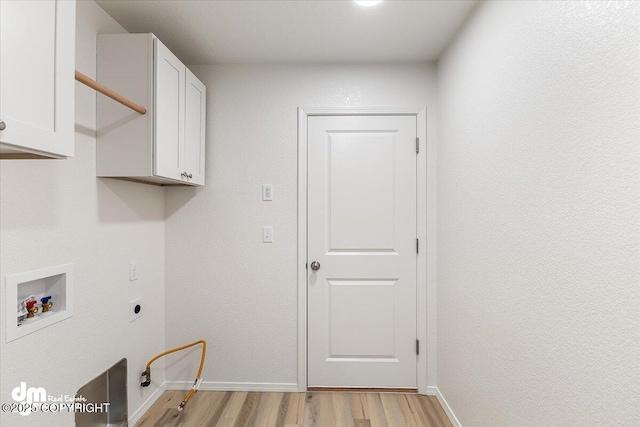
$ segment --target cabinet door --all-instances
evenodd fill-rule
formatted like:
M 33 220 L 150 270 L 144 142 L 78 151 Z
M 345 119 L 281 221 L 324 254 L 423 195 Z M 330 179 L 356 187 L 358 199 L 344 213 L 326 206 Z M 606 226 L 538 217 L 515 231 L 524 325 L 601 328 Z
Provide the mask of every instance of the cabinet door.
M 184 114 L 185 92 L 185 75 L 186 67 L 156 38 L 154 44 L 154 73 L 155 87 L 154 94 L 155 100 L 154 119 L 155 123 L 154 166 L 154 175 L 177 180 L 188 181 L 184 174 Z
M 5 127 L 0 133 L 1 151 L 5 153 L 28 152 L 54 157 L 69 157 L 74 155 L 74 115 L 75 23 L 75 1 L 46 0 L 42 1 L 0 1 L 0 121 L 4 121 Z
M 205 177 L 205 131 L 206 109 L 206 87 L 195 76 L 188 68 L 186 71 L 186 91 L 185 114 L 185 170 L 188 175 L 188 179 L 191 184 L 200 185 L 204 185 Z

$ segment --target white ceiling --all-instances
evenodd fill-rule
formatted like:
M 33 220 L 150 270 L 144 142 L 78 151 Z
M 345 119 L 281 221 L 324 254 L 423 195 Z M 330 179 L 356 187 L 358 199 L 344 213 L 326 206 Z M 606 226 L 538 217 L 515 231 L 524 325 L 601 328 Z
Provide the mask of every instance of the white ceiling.
M 451 0 L 447 1 L 409 1 L 389 0 L 372 7 L 362 7 L 349 0 L 289 0 L 235 1 L 97 0 L 98 4 L 130 32 L 152 32 L 186 64 L 269 62 L 406 62 L 429 61 L 437 59 L 475 5 L 476 1 Z

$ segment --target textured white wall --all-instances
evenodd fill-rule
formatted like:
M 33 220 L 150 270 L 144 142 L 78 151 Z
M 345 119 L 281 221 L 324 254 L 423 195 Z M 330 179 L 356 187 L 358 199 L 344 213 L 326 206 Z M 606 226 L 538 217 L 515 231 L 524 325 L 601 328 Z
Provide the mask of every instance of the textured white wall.
M 439 64 L 438 191 L 438 386 L 464 426 L 639 426 L 640 416 L 640 4 L 635 2 L 513 2 L 483 2 Z
M 428 139 L 435 142 L 435 68 L 430 65 L 278 65 L 190 66 L 208 88 L 207 168 L 206 187 L 198 189 L 167 188 L 166 193 L 166 257 L 167 345 L 171 346 L 199 338 L 207 339 L 212 349 L 203 377 L 205 381 L 240 382 L 297 383 L 297 280 L 296 276 L 297 232 L 297 107 L 357 106 L 362 107 L 428 106 Z M 180 363 L 167 369 L 167 380 L 192 380 L 198 358 L 195 351 L 187 364 L 183 358 Z M 263 244 L 261 238 L 262 225 L 274 225 L 274 244 Z M 261 186 L 265 183 L 273 183 L 274 201 L 261 201 Z M 429 143 L 429 169 L 435 178 L 435 144 Z M 430 297 L 432 321 L 435 315 L 435 294 Z M 435 180 L 431 180 L 429 195 L 435 197 Z M 431 344 L 429 350 L 435 359 L 435 348 Z M 435 372 L 431 372 L 430 381 L 435 382 Z M 435 333 L 434 321 L 429 325 Z
M 74 266 L 74 317 L 6 344 L 3 325 L 1 338 L 1 402 L 11 402 L 10 391 L 23 380 L 27 385 L 44 387 L 50 395 L 74 394 L 78 388 L 123 357 L 127 357 L 129 366 L 129 407 L 130 415 L 152 394 L 153 388 L 142 390 L 138 387 L 140 373 L 148 359 L 164 349 L 164 197 L 162 188 L 127 182 L 95 178 L 95 92 L 76 82 L 76 157 L 68 160 L 4 160 L 0 162 L 0 243 L 0 260 L 3 298 L 6 275 L 72 262 Z M 122 28 L 93 2 L 79 1 L 77 5 L 77 32 L 76 69 L 95 78 L 95 38 L 97 32 L 125 32 Z M 32 414 L 26 417 L 15 414 L 1 413 L 0 424 L 4 426 L 69 426 L 74 424 L 73 414 Z M 143 294 L 145 299 L 145 316 L 129 324 L 129 301 Z M 128 262 L 138 260 L 139 279 L 131 284 L 128 279 Z M 154 384 L 162 384 L 164 375 L 161 362 L 154 372 Z M 0 322 L 5 323 L 4 298 L 0 307 Z

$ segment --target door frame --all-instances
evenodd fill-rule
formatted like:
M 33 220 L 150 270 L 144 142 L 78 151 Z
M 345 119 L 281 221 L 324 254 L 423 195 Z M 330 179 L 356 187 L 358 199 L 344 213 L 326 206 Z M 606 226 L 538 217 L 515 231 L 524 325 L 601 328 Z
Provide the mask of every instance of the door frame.
M 416 116 L 417 134 L 419 141 L 419 152 L 417 156 L 417 237 L 420 242 L 420 249 L 417 258 L 417 337 L 420 341 L 419 352 L 417 359 L 417 386 L 419 394 L 428 394 L 428 383 L 435 383 L 435 378 L 427 378 L 429 372 L 435 372 L 435 357 L 428 357 L 429 353 L 436 355 L 428 346 L 427 321 L 427 296 L 435 293 L 427 291 L 435 287 L 435 283 L 428 282 L 427 268 L 435 265 L 435 242 L 427 241 L 427 229 L 428 215 L 434 214 L 433 208 L 428 210 L 427 197 L 427 116 L 426 107 L 369 108 L 338 107 L 340 108 L 298 108 L 298 165 L 297 266 L 298 298 L 298 355 L 297 378 L 299 392 L 306 392 L 308 383 L 307 378 L 308 369 L 307 346 L 308 341 L 307 318 L 307 225 L 308 145 L 307 122 L 309 116 L 351 116 L 355 115 Z M 435 312 L 428 319 L 434 319 Z M 433 331 L 433 326 L 429 325 L 429 329 Z M 433 341 L 429 347 L 435 346 Z

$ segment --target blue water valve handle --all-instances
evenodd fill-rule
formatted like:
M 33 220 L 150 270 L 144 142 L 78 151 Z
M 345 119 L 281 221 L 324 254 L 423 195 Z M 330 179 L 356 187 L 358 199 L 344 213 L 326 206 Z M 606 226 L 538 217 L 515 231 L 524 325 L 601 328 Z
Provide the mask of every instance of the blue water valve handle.
M 51 299 L 51 296 L 46 296 L 41 299 L 41 301 L 43 304 L 47 304 L 50 299 Z

